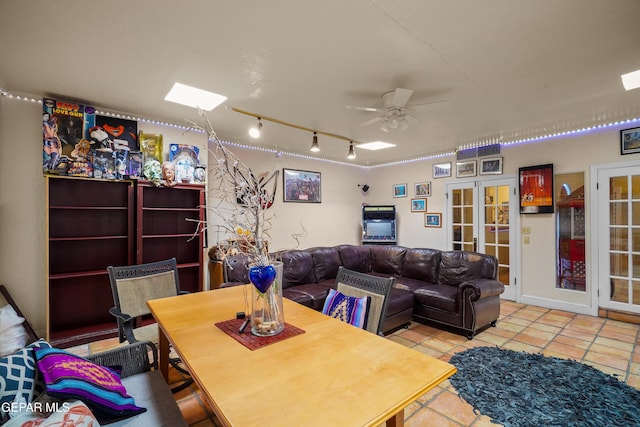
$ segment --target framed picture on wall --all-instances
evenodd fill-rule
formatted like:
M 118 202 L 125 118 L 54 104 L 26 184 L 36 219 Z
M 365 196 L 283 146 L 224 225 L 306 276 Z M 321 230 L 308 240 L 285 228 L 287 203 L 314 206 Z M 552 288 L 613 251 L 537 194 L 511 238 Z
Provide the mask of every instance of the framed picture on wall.
M 414 186 L 414 195 L 417 197 L 427 197 L 431 196 L 431 183 L 429 182 L 422 182 L 420 183 L 416 183 Z
M 401 184 L 394 184 L 393 187 L 393 196 L 394 198 L 405 197 L 407 196 L 407 185 L 408 184 L 405 183 Z
M 442 227 L 442 213 L 425 213 L 424 216 L 424 226 L 427 227 L 433 227 L 438 228 Z
M 427 208 L 427 200 L 422 198 L 412 198 L 411 201 L 411 212 L 426 212 Z
M 502 168 L 503 160 L 502 156 L 497 158 L 489 158 L 480 160 L 480 167 L 479 174 L 481 175 L 498 174 L 502 174 Z
M 554 181 L 553 164 L 532 166 L 519 168 L 519 180 L 520 212 L 522 214 L 554 213 Z
M 296 202 L 321 203 L 321 174 L 318 172 L 288 169 L 283 169 L 283 175 L 284 193 L 283 191 L 284 202 Z
M 450 177 L 451 175 L 451 166 L 452 166 L 451 162 L 446 162 L 442 163 L 439 163 L 433 164 L 433 178 L 437 178 Z
M 636 153 L 640 152 L 640 126 L 635 128 L 627 129 L 620 131 L 621 135 L 621 154 L 623 155 Z
M 459 162 L 456 163 L 456 177 L 460 178 L 461 177 L 471 177 L 476 176 L 476 167 L 477 163 L 475 159 L 471 161 Z

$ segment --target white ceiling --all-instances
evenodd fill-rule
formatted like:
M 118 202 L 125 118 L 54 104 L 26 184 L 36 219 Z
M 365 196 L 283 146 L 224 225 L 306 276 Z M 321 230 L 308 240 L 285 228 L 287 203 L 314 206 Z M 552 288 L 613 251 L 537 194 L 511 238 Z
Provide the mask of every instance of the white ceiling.
M 310 154 L 311 133 L 264 121 L 263 137 L 258 143 L 246 135 L 253 118 L 230 110 L 230 106 L 363 142 L 383 140 L 397 144 L 396 148 L 374 152 L 358 150 L 356 164 L 371 165 L 446 152 L 476 141 L 510 141 L 640 116 L 640 89 L 626 92 L 621 85 L 620 74 L 640 69 L 640 0 L 394 0 L 337 0 L 255 1 L 189 0 L 86 1 L 76 0 L 0 0 L 0 88 L 13 93 L 55 97 L 87 103 L 106 109 L 177 123 L 199 119 L 195 110 L 162 100 L 175 81 L 223 94 L 229 100 L 208 115 L 220 139 L 344 161 L 349 142 L 320 135 L 321 153 Z M 382 107 L 381 95 L 398 87 L 414 90 L 408 105 L 449 100 L 426 110 L 405 132 L 383 133 L 377 125 L 360 126 L 376 114 L 347 109 L 347 105 Z

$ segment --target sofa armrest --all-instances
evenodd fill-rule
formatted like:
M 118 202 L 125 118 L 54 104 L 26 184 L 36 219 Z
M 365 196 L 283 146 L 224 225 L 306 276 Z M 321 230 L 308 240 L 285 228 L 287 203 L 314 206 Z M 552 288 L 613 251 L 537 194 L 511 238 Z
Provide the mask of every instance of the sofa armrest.
M 496 279 L 481 279 L 469 280 L 462 283 L 459 287 L 459 296 L 461 296 L 468 292 L 471 292 L 471 301 L 476 301 L 483 298 L 494 296 L 498 296 L 504 292 L 504 284 L 497 280 Z
M 132 344 L 124 345 L 113 349 L 87 356 L 86 359 L 102 366 L 117 366 L 122 367 L 121 377 L 124 378 L 133 375 L 149 371 L 152 369 L 158 369 L 158 355 L 156 346 L 152 343 L 148 341 L 139 341 Z

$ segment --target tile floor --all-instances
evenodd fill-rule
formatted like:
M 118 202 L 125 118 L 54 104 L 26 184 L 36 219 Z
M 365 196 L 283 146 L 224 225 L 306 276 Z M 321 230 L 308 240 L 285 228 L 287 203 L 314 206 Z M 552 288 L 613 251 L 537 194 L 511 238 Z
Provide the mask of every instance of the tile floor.
M 501 305 L 501 315 L 496 328 L 488 328 L 470 341 L 463 336 L 413 322 L 410 327 L 391 334 L 387 338 L 408 347 L 446 361 L 455 353 L 476 346 L 498 346 L 507 349 L 537 353 L 576 360 L 593 366 L 609 374 L 613 374 L 633 387 L 640 388 L 640 325 L 511 302 L 503 301 Z M 405 425 L 409 427 L 416 426 L 430 426 L 449 427 L 470 426 L 477 427 L 494 425 L 488 417 L 475 414 L 471 406 L 458 397 L 448 380 L 424 395 L 405 410 Z M 193 386 L 174 395 L 189 425 L 199 427 L 220 426 L 198 389 Z M 100 351 L 114 345 L 115 339 L 90 344 L 86 350 L 92 352 Z M 173 371 L 169 382 L 180 380 L 179 373 Z

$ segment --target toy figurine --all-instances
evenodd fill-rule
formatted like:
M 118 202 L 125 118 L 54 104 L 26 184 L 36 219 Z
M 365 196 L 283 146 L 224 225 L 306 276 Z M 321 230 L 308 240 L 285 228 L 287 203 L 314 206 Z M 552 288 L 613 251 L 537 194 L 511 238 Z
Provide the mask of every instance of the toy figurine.
M 162 185 L 170 187 L 176 185 L 175 176 L 175 166 L 173 162 L 169 161 L 165 161 L 162 165 Z

